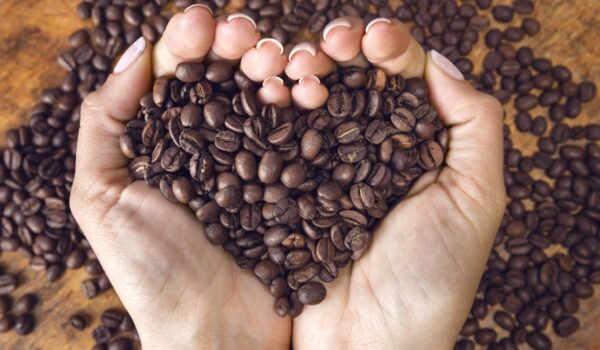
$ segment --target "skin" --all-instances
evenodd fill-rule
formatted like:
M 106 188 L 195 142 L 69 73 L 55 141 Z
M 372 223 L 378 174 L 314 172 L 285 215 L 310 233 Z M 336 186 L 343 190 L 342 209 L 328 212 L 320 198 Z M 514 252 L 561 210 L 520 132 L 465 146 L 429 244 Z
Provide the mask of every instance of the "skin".
M 292 66 L 296 79 L 307 77 L 289 91 L 274 79 L 268 80 L 258 94 L 262 101 L 313 108 L 325 102 L 327 91 L 314 76 L 323 74 L 324 63 L 333 69 L 334 61 L 327 51 L 347 47 L 354 52 L 339 53 L 339 60 L 360 62 L 369 57 L 377 57 L 375 64 L 392 73 L 414 74 L 422 70 L 430 88 L 430 98 L 450 132 L 449 152 L 443 169 L 428 173 L 419 179 L 408 197 L 389 213 L 376 230 L 373 244 L 361 260 L 342 270 L 338 279 L 327 285 L 328 297 L 318 306 L 305 307 L 303 313 L 294 320 L 278 317 L 273 310 L 273 297 L 250 273 L 241 270 L 222 249 L 211 246 L 202 232 L 203 227 L 190 211 L 165 200 L 158 190 L 128 178 L 127 160 L 120 152 L 118 141 L 126 122 L 136 114 L 139 99 L 150 89 L 152 74 L 169 74 L 180 61 L 220 57 L 240 61 L 246 52 L 257 52 L 258 33 L 252 33 L 253 24 L 242 18 L 214 20 L 208 9 L 198 6 L 173 17 L 161 41 L 153 48 L 148 45 L 140 56 L 125 70 L 111 76 L 103 87 L 86 98 L 82 108 L 76 172 L 71 198 L 72 211 L 137 327 L 144 349 L 288 349 L 292 340 L 295 349 L 450 349 L 467 315 L 505 206 L 502 172 L 502 110 L 496 100 L 471 88 L 468 82 L 452 78 L 421 50 L 408 49 L 412 39 L 400 22 L 373 24 L 366 36 L 360 19 L 351 18 L 352 27 L 339 26 L 330 30 L 326 42 L 322 41 L 315 56 L 305 52 L 297 54 L 275 75 L 281 74 Z M 378 32 L 382 35 L 396 35 L 395 48 L 387 48 L 388 57 L 368 37 Z M 280 51 L 263 47 L 260 53 L 263 61 L 281 62 Z M 226 43 L 235 38 L 240 43 L 226 50 L 211 42 Z M 252 70 L 252 59 L 247 59 L 244 69 Z

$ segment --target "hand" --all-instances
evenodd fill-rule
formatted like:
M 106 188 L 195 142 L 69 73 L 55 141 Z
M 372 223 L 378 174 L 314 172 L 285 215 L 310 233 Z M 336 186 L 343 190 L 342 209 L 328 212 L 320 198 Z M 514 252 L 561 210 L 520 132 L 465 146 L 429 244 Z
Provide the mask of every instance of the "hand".
M 152 54 L 149 46 L 140 40 L 128 50 L 105 85 L 86 99 L 82 110 L 76 174 L 71 199 L 72 210 L 125 306 L 134 319 L 145 349 L 194 348 L 288 348 L 291 336 L 291 321 L 274 315 L 272 298 L 250 274 L 241 271 L 223 251 L 210 246 L 202 233 L 202 227 L 190 212 L 164 200 L 158 190 L 141 183 L 132 183 L 127 174 L 127 159 L 119 153 L 118 140 L 126 122 L 135 115 L 140 97 L 149 91 L 152 68 L 156 75 L 172 73 L 178 62 L 213 57 L 241 60 L 242 69 L 254 80 L 264 82 L 258 94 L 263 103 L 294 104 L 306 108 L 316 108 L 327 100 L 327 91 L 314 76 L 326 76 L 334 67 L 332 59 L 364 65 L 364 58 L 389 72 L 413 76 L 421 75 L 424 67 L 431 90 L 431 98 L 450 130 L 450 149 L 445 170 L 424 176 L 416 185 L 410 197 L 390 213 L 378 229 L 374 243 L 367 255 L 328 286 L 329 297 L 320 306 L 308 308 L 294 323 L 294 347 L 299 348 L 344 348 L 374 345 L 391 348 L 414 346 L 424 348 L 451 344 L 466 316 L 504 206 L 502 186 L 502 147 L 501 110 L 493 99 L 471 89 L 466 82 L 455 79 L 442 70 L 444 59 L 437 56 L 427 59 L 399 22 L 374 22 L 365 36 L 361 20 L 350 18 L 334 20 L 320 50 L 311 45 L 300 45 L 293 49 L 289 64 L 277 42 L 260 40 L 251 20 L 236 15 L 214 21 L 205 7 L 197 6 L 173 18 Z M 284 71 L 290 78 L 301 79 L 290 91 L 272 77 Z M 395 227 L 407 228 L 395 233 Z

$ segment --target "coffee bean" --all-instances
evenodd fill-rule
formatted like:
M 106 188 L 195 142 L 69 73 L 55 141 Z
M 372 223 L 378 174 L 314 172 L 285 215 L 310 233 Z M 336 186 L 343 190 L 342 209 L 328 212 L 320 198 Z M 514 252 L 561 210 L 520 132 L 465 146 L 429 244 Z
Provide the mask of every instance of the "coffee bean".
M 497 335 L 496 331 L 490 328 L 483 328 L 476 332 L 475 338 L 476 342 L 481 345 L 489 345 L 495 342 Z
M 283 169 L 283 163 L 284 161 L 280 153 L 272 151 L 265 152 L 260 161 L 258 167 L 258 177 L 260 181 L 266 184 L 270 184 L 275 182 L 278 180 Z
M 108 350 L 130 350 L 132 347 L 131 341 L 129 339 L 122 337 L 113 340 L 108 343 Z
M 87 325 L 87 323 L 85 319 L 82 315 L 72 315 L 69 320 L 69 324 L 74 328 L 78 330 L 84 330 Z
M 177 79 L 186 83 L 193 83 L 199 81 L 204 78 L 205 72 L 205 68 L 202 63 L 188 62 L 183 62 L 178 64 L 175 70 L 175 75 Z
M 113 331 L 109 328 L 103 325 L 97 327 L 92 331 L 92 335 L 96 343 L 104 343 L 108 342 L 113 335 Z
M 14 325 L 14 329 L 17 334 L 22 335 L 26 335 L 32 332 L 34 327 L 34 319 L 32 315 L 28 313 L 24 314 L 16 317 Z
M 18 284 L 17 278 L 13 275 L 7 274 L 5 274 L 0 276 L 0 295 L 5 295 L 10 293 L 15 290 Z
M 90 279 L 89 279 L 82 282 L 81 287 L 82 291 L 84 295 L 87 299 L 92 299 L 96 297 L 98 293 L 98 287 L 95 281 Z
M 540 350 L 549 349 L 552 347 L 552 343 L 548 337 L 544 334 L 538 331 L 533 331 L 527 335 L 527 342 L 533 349 Z
M 325 298 L 326 294 L 326 289 L 321 283 L 317 282 L 307 282 L 301 286 L 298 290 L 298 299 L 302 304 L 307 305 L 314 305 L 320 303 Z
M 38 300 L 36 296 L 32 294 L 25 294 L 16 301 L 14 305 L 13 310 L 17 315 L 21 315 L 32 312 Z

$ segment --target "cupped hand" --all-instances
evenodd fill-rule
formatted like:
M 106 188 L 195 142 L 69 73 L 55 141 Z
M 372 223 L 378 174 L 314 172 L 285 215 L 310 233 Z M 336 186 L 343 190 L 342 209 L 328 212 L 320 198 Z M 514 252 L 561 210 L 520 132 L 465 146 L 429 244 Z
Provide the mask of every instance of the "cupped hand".
M 402 74 L 407 77 L 424 76 L 429 85 L 430 99 L 449 129 L 449 150 L 444 168 L 421 177 L 407 198 L 392 210 L 377 228 L 372 246 L 361 260 L 340 271 L 340 276 L 328 286 L 328 298 L 316 307 L 307 307 L 293 322 L 293 344 L 296 349 L 381 348 L 450 348 L 468 312 L 505 205 L 502 172 L 502 109 L 492 97 L 475 91 L 450 62 L 434 51 L 427 56 L 399 21 L 379 19 L 365 25 L 360 19 L 349 17 L 334 20 L 325 29 L 320 46 L 302 42 L 285 55 L 282 45 L 271 39 L 261 39 L 252 20 L 238 13 L 214 20 L 208 8 L 197 5 L 173 17 L 160 41 L 153 49 L 141 39 L 128 49 L 103 87 L 86 98 L 82 107 L 76 171 L 70 208 L 95 251 L 118 294 L 137 325 L 144 349 L 231 348 L 289 348 L 292 336 L 292 320 L 275 315 L 272 296 L 252 275 L 241 270 L 223 250 L 210 246 L 201 226 L 191 212 L 165 200 L 157 189 L 129 179 L 126 157 L 122 155 L 118 145 L 125 123 L 135 117 L 140 98 L 149 91 L 153 75 L 173 74 L 177 62 L 219 58 L 240 62 L 241 68 L 252 80 L 264 83 L 257 93 L 261 102 L 310 109 L 324 105 L 329 94 L 318 78 L 327 75 L 338 65 L 364 65 L 369 62 L 391 74 Z M 282 73 L 299 82 L 288 90 L 277 77 Z

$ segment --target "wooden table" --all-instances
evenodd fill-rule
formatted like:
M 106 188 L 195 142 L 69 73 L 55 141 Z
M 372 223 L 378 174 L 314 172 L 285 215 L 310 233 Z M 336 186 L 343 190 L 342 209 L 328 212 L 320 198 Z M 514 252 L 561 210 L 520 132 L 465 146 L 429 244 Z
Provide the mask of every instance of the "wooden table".
M 40 94 L 41 88 L 59 84 L 65 73 L 56 65 L 56 58 L 60 51 L 67 46 L 66 38 L 73 31 L 85 25 L 74 13 L 78 0 L 0 0 L 0 100 L 0 132 L 2 140 L 6 129 L 17 126 Z M 85 299 L 80 291 L 80 282 L 88 276 L 83 270 L 69 271 L 56 283 L 47 283 L 43 274 L 27 270 L 27 260 L 14 253 L 3 253 L 0 257 L 0 264 L 8 271 L 19 275 L 21 286 L 12 295 L 17 297 L 29 292 L 34 292 L 41 296 L 41 302 L 35 310 L 37 325 L 33 334 L 26 337 L 19 336 L 12 332 L 0 335 L 0 349 L 30 350 L 65 349 L 90 349 L 93 344 L 91 330 L 97 325 L 100 312 L 110 306 L 120 306 L 119 300 L 113 292 L 104 293 L 92 302 Z M 567 66 L 572 70 L 575 81 L 588 80 L 600 83 L 600 0 L 537 0 L 535 16 L 542 24 L 542 31 L 533 38 L 522 43 L 534 47 L 537 53 Z M 556 349 L 580 350 L 587 349 L 600 349 L 600 288 L 596 287 L 595 298 L 581 302 L 581 311 L 578 316 L 582 322 L 582 329 L 568 339 L 553 338 Z M 83 331 L 77 331 L 67 325 L 70 314 L 82 311 L 95 321 Z M 600 97 L 592 103 L 584 105 L 583 112 L 576 122 L 580 123 L 592 120 L 600 123 Z M 513 127 L 513 142 L 520 148 L 531 153 L 535 147 L 535 139 L 516 132 Z M 480 46 L 472 56 L 479 66 L 484 52 Z M 509 122 L 512 128 L 513 108 L 507 107 Z

